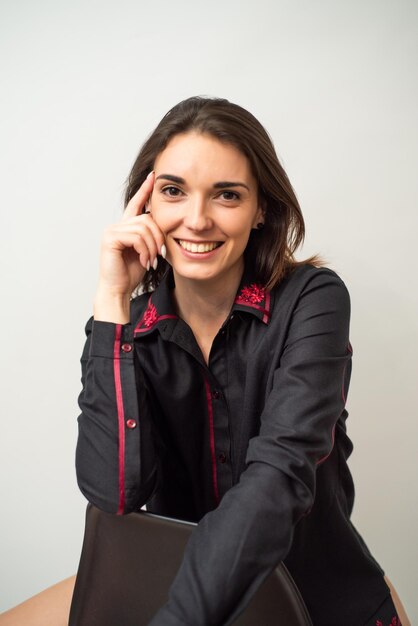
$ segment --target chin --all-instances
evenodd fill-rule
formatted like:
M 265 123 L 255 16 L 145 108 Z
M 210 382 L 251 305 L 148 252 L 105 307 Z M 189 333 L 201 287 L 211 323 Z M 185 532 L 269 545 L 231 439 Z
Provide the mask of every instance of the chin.
M 212 271 L 204 270 L 193 270 L 192 268 L 188 269 L 183 267 L 179 267 L 173 264 L 173 270 L 179 277 L 190 280 L 203 281 L 207 281 L 212 280 L 217 278 L 221 278 L 222 274 L 221 272 Z

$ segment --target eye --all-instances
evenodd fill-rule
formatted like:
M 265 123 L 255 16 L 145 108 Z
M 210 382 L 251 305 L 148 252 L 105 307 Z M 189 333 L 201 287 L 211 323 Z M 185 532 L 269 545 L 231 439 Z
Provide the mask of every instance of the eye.
M 240 195 L 237 193 L 233 191 L 227 190 L 221 192 L 220 197 L 222 197 L 223 200 L 231 201 L 240 199 Z
M 168 186 L 161 189 L 161 193 L 170 197 L 177 197 L 182 193 L 181 190 L 174 186 Z

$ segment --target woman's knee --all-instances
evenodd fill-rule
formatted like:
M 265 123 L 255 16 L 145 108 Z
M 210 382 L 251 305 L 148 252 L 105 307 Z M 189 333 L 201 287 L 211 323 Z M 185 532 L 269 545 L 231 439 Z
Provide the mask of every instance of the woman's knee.
M 71 602 L 74 588 L 75 576 L 71 576 L 48 588 L 35 595 L 13 608 L 5 612 L 0 615 L 0 626 L 30 626 L 45 626 L 45 624 L 52 626 L 68 626 L 68 621 Z

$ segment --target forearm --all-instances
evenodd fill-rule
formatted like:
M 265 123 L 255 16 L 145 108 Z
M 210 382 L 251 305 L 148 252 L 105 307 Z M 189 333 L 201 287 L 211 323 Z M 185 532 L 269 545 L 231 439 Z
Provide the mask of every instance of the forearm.
M 82 358 L 82 378 L 83 388 L 78 400 L 81 411 L 78 419 L 79 429 L 76 456 L 77 479 L 80 489 L 89 501 L 102 510 L 121 514 L 140 508 L 150 496 L 155 486 L 156 476 L 156 464 L 150 424 L 149 408 L 146 401 L 146 391 L 135 368 L 132 329 L 129 323 L 124 325 L 90 319 L 86 327 L 87 339 Z M 140 387 L 138 391 L 138 377 Z
M 248 604 L 257 589 L 275 566 L 285 557 L 291 545 L 294 523 L 312 503 L 312 494 L 291 484 L 285 475 L 269 465 L 254 462 L 244 472 L 239 483 L 225 495 L 219 506 L 204 517 L 195 529 L 187 546 L 182 564 L 170 591 L 169 602 L 157 613 L 149 626 L 165 626 L 169 624 L 212 626 L 226 626 L 233 623 Z

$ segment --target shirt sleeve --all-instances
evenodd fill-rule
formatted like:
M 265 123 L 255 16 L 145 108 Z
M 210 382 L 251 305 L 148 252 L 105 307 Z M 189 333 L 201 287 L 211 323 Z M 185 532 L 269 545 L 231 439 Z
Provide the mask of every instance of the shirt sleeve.
M 350 298 L 343 281 L 332 271 L 313 273 L 301 292 L 291 317 L 286 342 L 274 370 L 273 383 L 262 413 L 259 435 L 250 440 L 246 460 L 247 465 L 237 484 L 226 493 L 216 509 L 205 515 L 192 534 L 178 573 L 171 587 L 168 602 L 150 622 L 150 626 L 210 625 L 227 626 L 233 623 L 248 604 L 258 587 L 277 564 L 285 558 L 291 546 L 295 525 L 302 516 L 309 513 L 315 499 L 316 469 L 332 452 L 336 422 L 344 409 L 351 366 L 351 349 L 349 338 Z
M 135 355 L 132 325 L 98 321 L 91 317 L 85 326 L 86 340 L 81 359 L 82 389 L 78 401 L 81 412 L 78 418 L 79 431 L 76 452 L 76 469 L 78 486 L 90 503 L 107 512 L 121 514 L 137 510 L 148 500 L 156 486 L 157 478 L 157 465 L 154 450 L 147 388 L 139 367 L 135 367 Z

